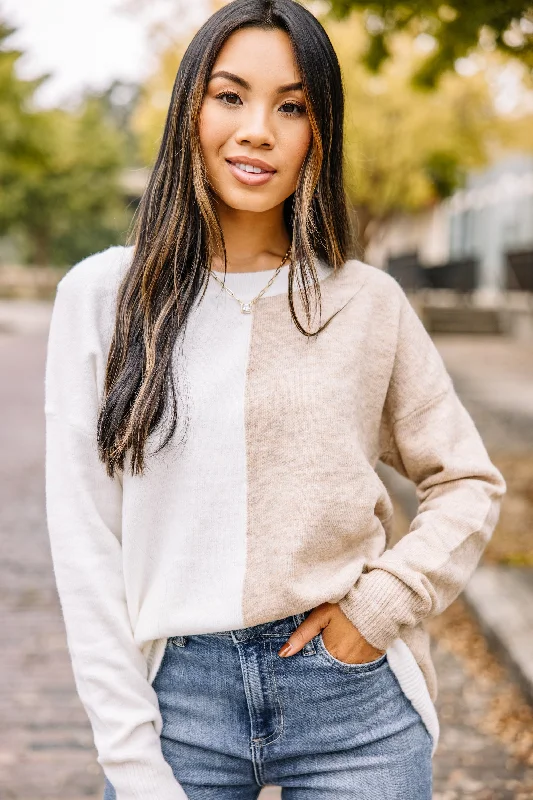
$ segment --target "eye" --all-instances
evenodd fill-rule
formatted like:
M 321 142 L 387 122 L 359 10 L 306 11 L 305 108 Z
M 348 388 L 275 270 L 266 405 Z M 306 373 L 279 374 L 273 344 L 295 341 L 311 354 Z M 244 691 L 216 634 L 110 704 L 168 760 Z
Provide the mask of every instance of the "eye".
M 294 102 L 285 102 L 280 108 L 280 110 L 288 107 L 293 110 L 285 111 L 281 112 L 289 116 L 298 116 L 306 112 L 306 108 L 304 105 Z
M 222 99 L 225 98 L 230 98 L 235 99 L 235 98 L 239 101 L 240 101 L 240 97 L 235 93 L 226 91 L 227 92 L 222 92 L 216 95 L 216 98 L 221 100 L 224 104 L 231 105 L 236 105 L 236 103 L 232 102 L 227 102 Z

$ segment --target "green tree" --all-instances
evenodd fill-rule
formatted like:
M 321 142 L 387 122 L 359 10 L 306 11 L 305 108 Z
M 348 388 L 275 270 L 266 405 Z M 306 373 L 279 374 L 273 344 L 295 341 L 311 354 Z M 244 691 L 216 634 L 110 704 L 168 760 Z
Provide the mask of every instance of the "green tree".
M 35 116 L 29 109 L 34 92 L 47 77 L 46 75 L 32 81 L 18 79 L 15 73 L 15 66 L 22 53 L 6 48 L 6 42 L 15 30 L 0 20 L 0 213 L 0 233 L 5 233 L 20 216 L 24 204 L 22 184 L 18 182 L 17 175 L 31 164 L 40 160 L 41 150 L 38 137 L 32 126 Z
M 393 36 L 399 32 L 424 33 L 432 36 L 436 44 L 434 52 L 426 58 L 414 75 L 414 82 L 422 86 L 433 87 L 443 73 L 452 69 L 456 60 L 467 55 L 481 43 L 490 49 L 496 48 L 505 54 L 520 58 L 529 68 L 533 68 L 533 5 L 527 0 L 471 0 L 467 3 L 462 0 L 448 0 L 444 3 L 433 0 L 419 0 L 415 3 L 406 3 L 399 0 L 381 0 L 375 3 L 364 0 L 328 0 L 333 13 L 337 18 L 344 19 L 354 10 L 364 11 L 369 42 L 365 54 L 366 65 L 376 71 L 390 55 Z
M 511 124 L 498 117 L 483 72 L 467 78 L 452 72 L 444 75 L 436 92 L 421 92 L 414 87 L 411 79 L 422 57 L 413 46 L 413 38 L 408 33 L 396 38 L 393 52 L 379 75 L 371 74 L 362 62 L 366 39 L 362 14 L 353 13 L 342 21 L 323 20 L 341 62 L 346 98 L 346 168 L 348 191 L 357 217 L 361 247 L 365 247 L 372 222 L 378 222 L 398 212 L 417 211 L 440 201 L 461 185 L 468 170 L 486 164 L 493 150 L 506 142 Z
M 132 128 L 138 139 L 140 156 L 147 166 L 152 163 L 158 151 L 170 102 L 172 89 L 180 62 L 187 45 L 186 41 L 179 41 L 171 44 L 160 53 L 157 66 L 153 73 L 145 82 L 141 90 L 132 118 Z
M 38 264 L 54 263 L 60 265 L 70 264 L 88 254 L 122 240 L 131 216 L 126 208 L 120 185 L 122 170 L 131 152 L 131 143 L 110 112 L 110 93 L 86 95 L 75 110 L 54 109 L 36 110 L 33 103 L 34 91 L 47 76 L 34 81 L 21 81 L 14 68 L 21 52 L 9 49 L 7 40 L 14 31 L 11 27 L 0 25 L 0 233 L 16 237 L 20 247 L 22 260 Z

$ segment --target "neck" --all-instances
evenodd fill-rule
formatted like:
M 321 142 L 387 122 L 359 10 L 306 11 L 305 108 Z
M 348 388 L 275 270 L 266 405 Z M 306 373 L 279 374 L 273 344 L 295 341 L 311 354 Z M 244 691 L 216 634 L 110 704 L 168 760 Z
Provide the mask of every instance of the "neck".
M 217 209 L 223 232 L 227 258 L 226 272 L 248 272 L 272 270 L 278 267 L 290 244 L 290 239 L 283 220 L 283 204 L 264 212 L 252 212 L 233 209 L 220 202 Z M 212 259 L 211 268 L 217 271 L 225 271 L 221 255 L 217 255 Z

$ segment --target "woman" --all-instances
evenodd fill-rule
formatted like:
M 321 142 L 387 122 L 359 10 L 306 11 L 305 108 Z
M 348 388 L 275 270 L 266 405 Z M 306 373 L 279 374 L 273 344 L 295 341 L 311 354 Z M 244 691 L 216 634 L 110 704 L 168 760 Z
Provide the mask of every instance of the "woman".
M 436 681 L 423 620 L 442 611 L 462 590 L 495 526 L 505 485 L 456 393 L 441 358 L 399 284 L 386 273 L 349 257 L 350 239 L 342 176 L 343 96 L 339 65 L 326 33 L 314 17 L 293 0 L 237 0 L 215 13 L 194 37 L 179 67 L 157 160 L 139 209 L 134 245 L 107 249 L 78 263 L 59 283 L 50 329 L 46 369 L 47 509 L 51 547 L 77 689 L 91 721 L 98 758 L 106 775 L 105 800 L 255 799 L 264 784 L 282 785 L 285 800 L 430 799 L 431 758 L 437 744 Z M 387 550 L 393 506 L 374 468 L 379 458 L 416 482 L 420 506 L 407 536 Z

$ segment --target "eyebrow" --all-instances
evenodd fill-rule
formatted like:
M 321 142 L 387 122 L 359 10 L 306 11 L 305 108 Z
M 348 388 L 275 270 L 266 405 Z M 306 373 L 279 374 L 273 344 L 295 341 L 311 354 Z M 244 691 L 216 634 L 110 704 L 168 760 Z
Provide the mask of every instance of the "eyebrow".
M 211 74 L 209 81 L 210 81 L 216 78 L 224 78 L 232 81 L 247 90 L 251 90 L 251 85 L 244 79 L 239 76 L 225 70 L 221 70 Z M 282 94 L 289 91 L 302 90 L 304 85 L 300 82 L 295 82 L 278 87 L 277 94 Z

